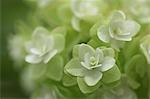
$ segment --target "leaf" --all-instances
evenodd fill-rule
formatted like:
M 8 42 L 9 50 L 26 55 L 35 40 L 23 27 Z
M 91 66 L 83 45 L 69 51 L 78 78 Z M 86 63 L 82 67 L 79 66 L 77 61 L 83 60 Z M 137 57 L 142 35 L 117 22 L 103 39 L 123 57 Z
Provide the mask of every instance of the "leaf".
M 85 83 L 83 78 L 77 77 L 77 79 L 78 85 L 82 93 L 87 94 L 87 93 L 91 93 L 95 91 L 100 87 L 101 83 L 100 82 L 98 83 L 94 86 L 89 86 Z
M 63 73 L 63 60 L 61 56 L 55 56 L 55 57 L 51 59 L 47 65 L 49 65 L 47 67 L 46 76 L 51 79 L 53 80 L 60 81 L 62 79 Z
M 103 83 L 107 84 L 110 83 L 114 82 L 120 79 L 121 77 L 121 73 L 118 67 L 117 66 L 117 65 L 114 66 L 112 66 L 114 67 L 109 70 L 103 73 L 104 74 L 102 79 Z

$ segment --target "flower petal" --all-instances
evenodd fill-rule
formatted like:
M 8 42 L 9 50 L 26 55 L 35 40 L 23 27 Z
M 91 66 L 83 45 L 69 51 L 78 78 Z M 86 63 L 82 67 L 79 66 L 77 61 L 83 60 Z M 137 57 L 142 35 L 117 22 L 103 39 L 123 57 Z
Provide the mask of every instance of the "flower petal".
M 73 59 L 66 64 L 65 68 L 67 72 L 74 76 L 84 76 L 85 72 L 85 70 L 83 66 L 81 66 L 81 64 L 79 60 L 80 59 L 75 58 Z
M 104 42 L 108 43 L 109 41 L 110 43 L 110 37 L 109 33 L 108 28 L 107 26 L 102 26 L 97 30 L 97 34 L 98 38 Z
M 35 48 L 30 48 L 30 52 L 33 54 L 37 55 L 41 55 L 42 54 L 39 49 Z
M 65 40 L 64 36 L 59 34 L 52 35 L 54 36 L 54 49 L 55 49 L 59 50 L 57 51 L 60 52 L 64 49 L 65 45 Z
M 95 50 L 89 45 L 85 44 L 81 44 L 79 48 L 79 56 L 82 61 L 84 61 L 84 57 L 88 52 L 89 54 L 94 56 Z
M 123 13 L 125 12 L 120 11 L 116 11 L 113 15 L 111 21 L 120 20 L 125 20 L 126 18 L 125 14 Z
M 104 54 L 104 56 L 116 57 L 115 56 L 115 51 L 111 48 L 106 48 L 102 49 L 102 50 Z
M 110 23 L 109 29 L 109 33 L 112 38 L 117 40 L 126 41 L 131 41 L 132 40 L 132 36 L 130 32 L 126 30 L 128 29 L 124 27 L 126 26 L 122 25 L 126 22 L 124 20 L 120 20 L 118 21 L 114 21 Z
M 58 51 L 56 49 L 51 51 L 46 55 L 44 56 L 44 60 L 43 60 L 45 64 L 49 62 L 50 60 L 51 59 L 56 55 Z
M 104 56 L 103 51 L 99 48 L 97 48 L 95 53 L 96 55 L 95 54 L 97 61 L 97 65 L 98 63 L 98 62 L 102 62 L 104 58 Z
M 73 17 L 71 21 L 71 22 L 73 29 L 77 30 L 76 31 L 80 32 L 81 28 L 80 30 L 80 21 L 77 17 Z
M 105 57 L 101 67 L 99 67 L 101 72 L 102 70 L 103 72 L 108 70 L 112 68 L 115 64 L 115 59 L 112 57 L 108 57 L 110 56 L 106 57 Z
M 130 20 L 126 20 L 128 21 L 125 21 L 123 25 L 124 27 L 125 32 L 127 33 L 131 33 L 131 36 L 135 36 L 138 32 L 140 30 L 140 26 L 137 22 Z
M 85 76 L 84 79 L 85 83 L 89 86 L 93 86 L 97 84 L 100 80 L 102 77 L 102 73 L 100 71 L 96 71 L 93 70 L 89 71 L 88 72 Z
M 32 55 L 28 55 L 25 57 L 25 61 L 29 63 L 36 64 L 41 62 L 42 61 L 41 57 L 37 56 L 38 55 L 34 55 L 30 54 Z

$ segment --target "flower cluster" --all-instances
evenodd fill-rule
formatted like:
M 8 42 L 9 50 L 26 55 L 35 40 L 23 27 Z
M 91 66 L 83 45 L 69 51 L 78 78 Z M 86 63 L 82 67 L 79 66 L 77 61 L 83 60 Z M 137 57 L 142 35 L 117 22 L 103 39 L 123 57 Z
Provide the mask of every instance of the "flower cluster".
M 44 99 L 48 98 L 61 99 L 109 99 L 124 99 L 137 99 L 141 95 L 145 98 L 149 90 L 145 89 L 149 84 L 145 81 L 148 81 L 150 76 L 149 74 L 150 66 L 150 25 L 146 24 L 143 25 L 144 22 L 149 20 L 149 11 L 150 7 L 148 3 L 140 4 L 138 0 L 132 8 L 132 1 L 126 0 L 128 1 L 120 0 L 116 1 L 112 0 L 40 0 L 34 1 L 35 5 L 36 3 L 38 8 L 34 14 L 30 16 L 30 21 L 27 25 L 23 24 L 16 27 L 18 28 L 22 27 L 23 29 L 17 33 L 14 37 L 9 39 L 9 49 L 10 53 L 16 64 L 18 61 L 22 72 L 22 85 L 31 93 L 31 99 L 43 98 Z M 136 9 L 141 9 L 136 11 L 134 10 L 135 5 L 141 5 Z M 124 96 L 128 94 L 128 98 Z

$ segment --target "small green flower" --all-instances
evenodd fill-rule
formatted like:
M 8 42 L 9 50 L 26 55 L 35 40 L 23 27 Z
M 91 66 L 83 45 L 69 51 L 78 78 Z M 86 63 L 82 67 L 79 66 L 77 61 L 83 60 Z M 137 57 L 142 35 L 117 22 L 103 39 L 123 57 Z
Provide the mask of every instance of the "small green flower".
M 70 74 L 74 76 L 80 77 L 84 79 L 85 83 L 89 86 L 94 86 L 101 80 L 103 76 L 103 72 L 105 72 L 112 68 L 115 64 L 114 53 L 113 49 L 109 48 L 105 48 L 103 49 L 97 48 L 96 50 L 94 49 L 90 46 L 86 44 L 82 44 L 77 47 L 79 47 L 77 53 L 78 55 L 71 60 L 65 67 L 66 71 Z
M 143 24 L 146 24 L 144 23 L 149 24 L 150 22 L 150 7 L 149 9 L 150 5 L 150 0 L 136 0 L 136 2 L 135 4 L 135 0 L 131 0 L 130 2 L 126 0 L 125 0 L 123 6 L 124 4 L 124 8 L 133 16 L 140 22 Z
M 64 37 L 62 35 L 58 34 L 53 34 L 51 33 L 50 35 L 49 31 L 42 27 L 37 27 L 33 33 L 32 38 L 32 40 L 28 42 L 27 42 L 26 46 L 27 50 L 29 53 L 30 54 L 26 56 L 25 60 L 29 63 L 35 64 L 38 63 L 42 62 L 47 63 L 58 53 L 62 51 L 64 49 L 65 41 Z
M 120 49 L 123 45 L 125 41 L 130 41 L 132 40 L 132 36 L 133 37 L 137 34 L 140 29 L 140 25 L 134 21 L 130 20 L 126 20 L 126 18 L 125 14 L 121 11 L 118 11 L 114 13 L 111 20 L 110 20 L 109 24 L 102 26 L 99 28 L 98 28 L 97 32 L 98 38 L 102 41 L 106 43 L 111 43 L 111 47 L 112 47 L 119 51 L 119 47 Z
M 72 0 L 71 4 L 72 10 L 76 17 L 77 16 L 79 18 L 81 18 L 89 16 L 95 16 L 99 14 L 99 9 L 96 3 L 98 1 L 96 0 Z
M 149 65 L 150 63 L 150 35 L 148 35 L 142 39 L 140 45 L 140 47 L 146 58 L 148 62 Z

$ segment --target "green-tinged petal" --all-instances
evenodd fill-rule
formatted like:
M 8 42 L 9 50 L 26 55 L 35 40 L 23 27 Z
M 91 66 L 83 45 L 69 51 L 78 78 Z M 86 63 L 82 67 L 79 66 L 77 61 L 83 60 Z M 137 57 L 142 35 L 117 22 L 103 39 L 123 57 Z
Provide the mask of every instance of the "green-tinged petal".
M 81 28 L 80 30 L 80 19 L 76 18 L 78 17 L 73 17 L 71 21 L 71 22 L 73 29 L 77 30 L 76 31 L 80 32 Z
M 49 65 L 47 67 L 46 76 L 51 79 L 58 81 L 60 81 L 62 79 L 63 73 L 63 66 L 64 62 L 63 64 L 63 58 L 61 56 L 57 56 L 53 58 L 52 58 L 50 62 L 46 65 Z
M 35 65 L 31 65 L 30 67 L 33 80 L 34 79 L 38 79 L 45 78 L 43 77 L 46 71 L 46 67 L 45 64 L 39 64 Z
M 103 72 L 108 70 L 112 68 L 115 64 L 115 59 L 112 57 L 106 56 L 108 57 L 105 57 L 102 63 L 102 66 L 99 67 L 101 72 L 102 70 Z
M 104 56 L 116 57 L 115 56 L 115 51 L 111 48 L 103 48 L 102 50 L 104 54 Z
M 42 38 L 44 39 L 43 36 L 44 38 L 45 34 L 49 34 L 49 31 L 43 27 L 37 27 L 34 31 L 32 36 L 33 38 L 34 40 L 35 38 L 35 41 Z
M 99 82 L 102 77 L 102 73 L 100 71 L 92 70 L 90 71 L 88 71 L 84 78 L 85 83 L 89 86 L 94 86 Z
M 63 36 L 65 36 L 67 32 L 66 28 L 64 27 L 58 27 L 54 29 L 50 32 L 54 35 L 56 34 L 60 35 L 59 34 Z
M 148 47 L 148 43 L 147 45 L 143 43 L 142 44 L 141 42 L 140 47 L 144 54 L 147 60 L 148 64 L 150 64 L 150 43 Z
M 121 73 L 118 67 L 117 66 L 117 65 L 114 66 L 112 66 L 114 67 L 109 70 L 103 73 L 102 81 L 107 84 L 110 83 L 112 83 L 120 79 L 121 77 Z
M 54 36 L 54 49 L 57 49 L 58 52 L 60 52 L 64 49 L 65 45 L 65 40 L 64 36 L 56 34 L 52 36 Z
M 29 63 L 36 64 L 41 62 L 42 60 L 42 58 L 36 55 L 34 55 L 30 54 L 32 55 L 28 55 L 25 57 L 25 61 Z
M 119 52 L 120 51 L 120 47 L 121 48 L 124 46 L 125 42 L 123 41 L 121 41 L 113 39 L 111 41 L 111 47 L 115 49 L 115 50 Z
M 39 43 L 40 48 L 44 54 L 44 51 L 46 53 L 50 50 L 54 48 L 54 37 L 52 35 L 49 35 L 45 36 L 45 37 L 42 44 L 42 49 L 40 44 Z
M 77 84 L 77 78 L 72 76 L 68 74 L 64 74 L 64 76 L 62 80 L 64 86 L 72 86 Z
M 66 64 L 65 68 L 68 73 L 74 76 L 84 76 L 85 72 L 85 70 L 83 66 L 81 64 L 79 60 L 80 59 L 75 58 L 71 60 Z
M 100 87 L 101 83 L 100 82 L 98 83 L 94 86 L 88 86 L 85 82 L 83 78 L 77 77 L 77 79 L 78 85 L 82 93 L 87 94 L 87 93 L 91 93 L 95 91 Z
M 56 55 L 58 51 L 55 49 L 56 50 L 52 50 L 44 56 L 44 60 L 43 60 L 46 65 L 55 55 Z
M 90 55 L 94 55 L 95 51 L 90 45 L 85 44 L 81 44 L 79 50 L 79 56 L 81 60 L 84 60 L 84 57 L 86 53 L 89 53 Z
M 113 15 L 111 21 L 121 20 L 125 20 L 126 18 L 125 14 L 123 13 L 125 12 L 120 11 L 116 11 Z
M 73 48 L 73 53 L 72 51 L 73 57 L 79 57 L 79 51 L 80 45 L 75 45 Z
M 132 78 L 130 77 L 128 77 L 127 82 L 131 88 L 136 89 L 138 89 L 141 85 L 141 84 Z
M 102 41 L 107 43 L 110 42 L 110 38 L 109 31 L 107 26 L 101 26 L 97 31 L 97 35 L 100 40 L 102 40 Z

